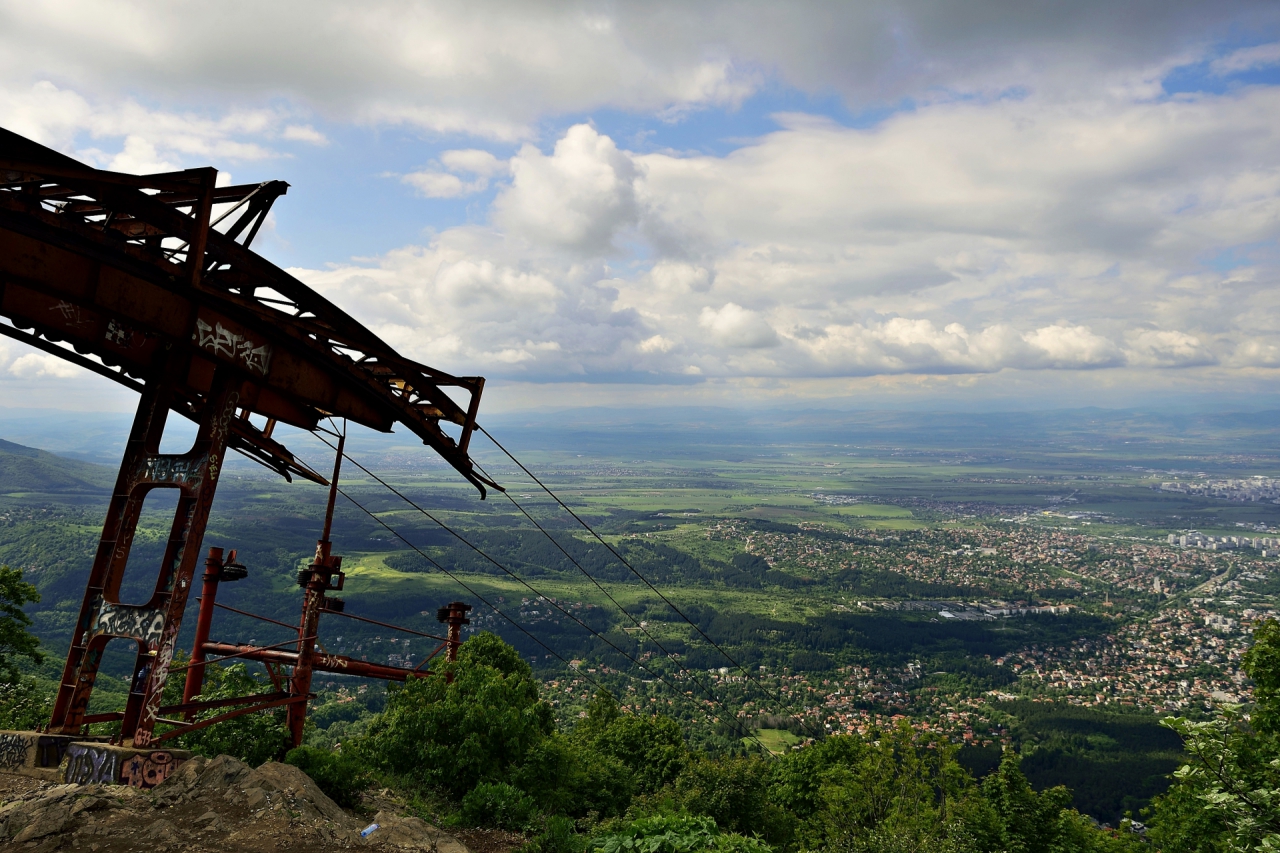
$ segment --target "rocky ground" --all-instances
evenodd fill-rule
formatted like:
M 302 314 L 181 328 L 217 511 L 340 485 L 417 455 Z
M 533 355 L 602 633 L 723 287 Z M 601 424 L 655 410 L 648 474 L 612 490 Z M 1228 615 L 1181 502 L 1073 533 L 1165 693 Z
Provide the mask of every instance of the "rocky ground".
M 0 849 L 105 853 L 305 853 L 359 848 L 377 851 L 434 851 L 438 853 L 507 853 L 519 847 L 520 838 L 504 833 L 473 831 L 463 833 L 466 843 L 416 818 L 397 813 L 395 802 L 375 795 L 366 801 L 371 815 L 358 816 L 341 809 L 296 767 L 271 762 L 255 769 L 225 755 L 214 759 L 192 758 L 163 783 L 149 791 L 122 786 L 52 784 L 21 776 L 0 774 Z M 381 826 L 365 839 L 359 831 L 372 822 Z

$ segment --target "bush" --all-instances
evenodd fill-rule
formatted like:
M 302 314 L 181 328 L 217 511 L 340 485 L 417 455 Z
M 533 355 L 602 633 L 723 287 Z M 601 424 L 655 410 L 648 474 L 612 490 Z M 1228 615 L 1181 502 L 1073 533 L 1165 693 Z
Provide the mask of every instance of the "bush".
M 568 817 L 559 816 L 548 818 L 542 831 L 537 835 L 522 849 L 520 853 L 583 853 L 586 845 L 584 838 L 576 834 L 574 821 Z
M 689 763 L 676 781 L 675 786 L 679 804 L 690 813 L 712 817 L 720 828 L 746 835 L 763 837 L 775 844 L 785 845 L 793 833 L 793 818 L 769 800 L 769 784 L 773 766 L 771 760 L 761 757 L 727 758 L 716 759 L 703 757 Z
M 688 761 L 688 752 L 678 723 L 667 716 L 644 716 L 627 714 L 616 717 L 590 742 L 594 749 L 620 762 L 630 770 L 634 789 L 637 793 L 646 794 L 654 793 L 675 779 Z
M 530 668 L 512 648 L 490 633 L 478 634 L 461 645 L 458 663 L 444 667 L 455 676 L 450 683 L 443 673 L 409 681 L 388 696 L 386 710 L 371 722 L 357 749 L 372 765 L 418 785 L 439 790 L 457 800 L 482 782 L 508 782 L 512 768 L 522 763 L 529 752 L 551 734 L 553 727 L 551 708 L 538 699 L 538 689 Z
M 739 835 L 721 833 L 713 819 L 688 815 L 664 815 L 634 821 L 623 830 L 593 839 L 590 849 L 599 853 L 698 853 L 772 853 L 772 848 L 760 840 Z
M 369 787 L 372 781 L 368 773 L 352 758 L 340 752 L 336 753 L 311 747 L 303 746 L 289 751 L 285 757 L 285 762 L 298 768 L 308 775 L 327 796 L 340 806 L 353 809 L 359 802 L 361 792 Z
M 515 831 L 523 831 L 528 827 L 535 813 L 535 805 L 532 799 L 519 790 L 505 783 L 481 783 L 464 796 L 461 805 L 461 821 L 470 826 L 484 826 Z
M 224 721 L 179 737 L 177 745 L 207 757 L 227 754 L 255 767 L 265 762 L 275 760 L 288 749 L 291 741 L 286 725 L 286 710 L 279 708 L 250 713 Z M 245 662 L 225 666 L 211 663 L 206 666 L 204 684 L 198 700 L 215 700 L 270 692 L 273 686 L 264 679 L 249 672 Z M 171 676 L 166 687 L 166 702 L 180 701 L 183 678 Z M 197 714 L 197 720 L 225 713 L 227 708 L 212 708 Z
M 620 762 L 590 747 L 555 733 L 531 749 L 524 760 L 511 774 L 511 782 L 532 796 L 540 809 L 547 814 L 583 817 L 590 813 L 603 817 L 617 816 L 625 812 L 632 796 L 629 770 Z
M 48 723 L 52 713 L 53 695 L 43 690 L 32 680 L 24 678 L 14 683 L 0 683 L 0 729 L 15 730 L 33 730 Z

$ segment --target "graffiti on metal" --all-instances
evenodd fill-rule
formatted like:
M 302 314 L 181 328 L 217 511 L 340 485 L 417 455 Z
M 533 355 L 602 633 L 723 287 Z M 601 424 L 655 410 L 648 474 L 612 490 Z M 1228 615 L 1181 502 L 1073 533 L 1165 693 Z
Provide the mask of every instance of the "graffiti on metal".
M 192 488 L 199 488 L 202 478 L 202 469 L 205 462 L 205 456 L 194 457 L 185 455 L 156 455 L 148 458 L 144 465 L 142 478 L 153 483 L 171 483 Z
M 67 750 L 67 766 L 64 779 L 66 783 L 83 784 L 115 784 L 119 778 L 119 753 L 112 748 L 77 743 L 69 746 Z
M 109 342 L 123 348 L 139 347 L 146 342 L 146 336 L 137 332 L 130 327 L 113 319 L 108 321 L 104 337 Z
M 164 781 L 181 763 L 170 752 L 157 751 L 148 753 L 136 754 L 124 761 L 120 771 L 120 782 L 125 785 L 140 788 L 152 788 Z
M 241 362 L 252 371 L 264 376 L 267 372 L 273 349 L 267 344 L 257 344 L 245 336 L 231 331 L 218 322 L 211 326 L 203 320 L 197 319 L 193 338 L 200 347 L 231 360 Z
M 31 738 L 21 734 L 0 734 L 0 769 L 11 770 L 27 765 Z
M 79 306 L 61 300 L 49 310 L 60 312 L 69 327 L 78 329 L 90 325 L 94 322 L 93 318 L 87 315 Z
M 165 611 L 144 606 L 124 605 L 105 602 L 100 607 L 91 632 L 95 635 L 106 635 L 138 639 L 144 642 L 149 648 L 153 648 L 160 640 L 165 620 Z

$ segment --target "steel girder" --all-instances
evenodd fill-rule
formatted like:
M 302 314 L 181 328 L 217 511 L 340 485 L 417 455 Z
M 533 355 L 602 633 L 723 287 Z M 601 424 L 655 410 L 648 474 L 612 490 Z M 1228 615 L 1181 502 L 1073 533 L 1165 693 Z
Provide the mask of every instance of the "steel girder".
M 273 204 L 288 188 L 283 181 L 218 188 L 212 167 L 141 177 L 95 169 L 0 128 L 0 318 L 0 331 L 139 390 L 175 362 L 184 366 L 171 405 L 184 416 L 199 420 L 216 368 L 228 368 L 253 387 L 255 403 L 236 420 L 229 445 L 287 476 L 298 475 L 323 483 L 325 478 L 299 464 L 270 434 L 276 421 L 311 430 L 325 416 L 342 417 L 383 432 L 400 422 L 444 458 L 482 493 L 496 485 L 476 471 L 467 452 L 485 379 L 457 377 L 402 357 L 365 327 L 315 291 L 248 248 Z M 247 419 L 252 412 L 268 419 L 261 429 Z M 442 429 L 442 422 L 456 425 L 456 438 Z M 465 402 L 458 404 L 445 390 L 460 392 Z

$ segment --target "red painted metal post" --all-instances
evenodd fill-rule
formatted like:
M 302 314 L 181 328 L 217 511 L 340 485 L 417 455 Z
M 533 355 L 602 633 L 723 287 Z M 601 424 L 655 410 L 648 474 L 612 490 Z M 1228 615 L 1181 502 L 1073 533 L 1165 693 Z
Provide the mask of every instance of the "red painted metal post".
M 471 605 L 455 601 L 437 610 L 437 621 L 447 624 L 446 659 L 449 663 L 457 660 L 458 649 L 461 643 L 461 628 L 471 623 L 466 614 L 472 609 Z M 446 681 L 451 684 L 453 680 L 453 672 L 446 672 Z
M 341 557 L 332 555 L 330 536 L 345 442 L 344 434 L 339 436 L 322 537 L 318 542 L 315 558 L 310 566 L 300 574 L 299 580 L 305 590 L 299 627 L 297 657 L 291 680 L 291 692 L 296 696 L 309 696 L 315 662 L 320 612 L 325 608 L 325 591 L 341 588 Z M 306 700 L 289 705 L 288 721 L 293 747 L 301 746 L 307 709 Z M 335 586 L 331 581 L 334 573 L 339 574 L 339 583 Z
M 206 558 L 201 597 L 190 664 L 187 671 L 182 703 L 189 703 L 202 692 L 205 669 L 204 661 L 206 657 L 204 646 L 208 642 L 222 565 L 223 549 L 216 547 L 210 547 Z M 194 720 L 195 711 L 188 711 L 185 719 Z
M 469 625 L 470 621 L 466 614 L 472 610 L 472 606 L 464 603 L 455 601 L 438 610 L 438 620 L 448 625 L 446 659 L 450 662 L 456 662 L 458 650 L 461 643 L 461 628 L 465 625 Z

